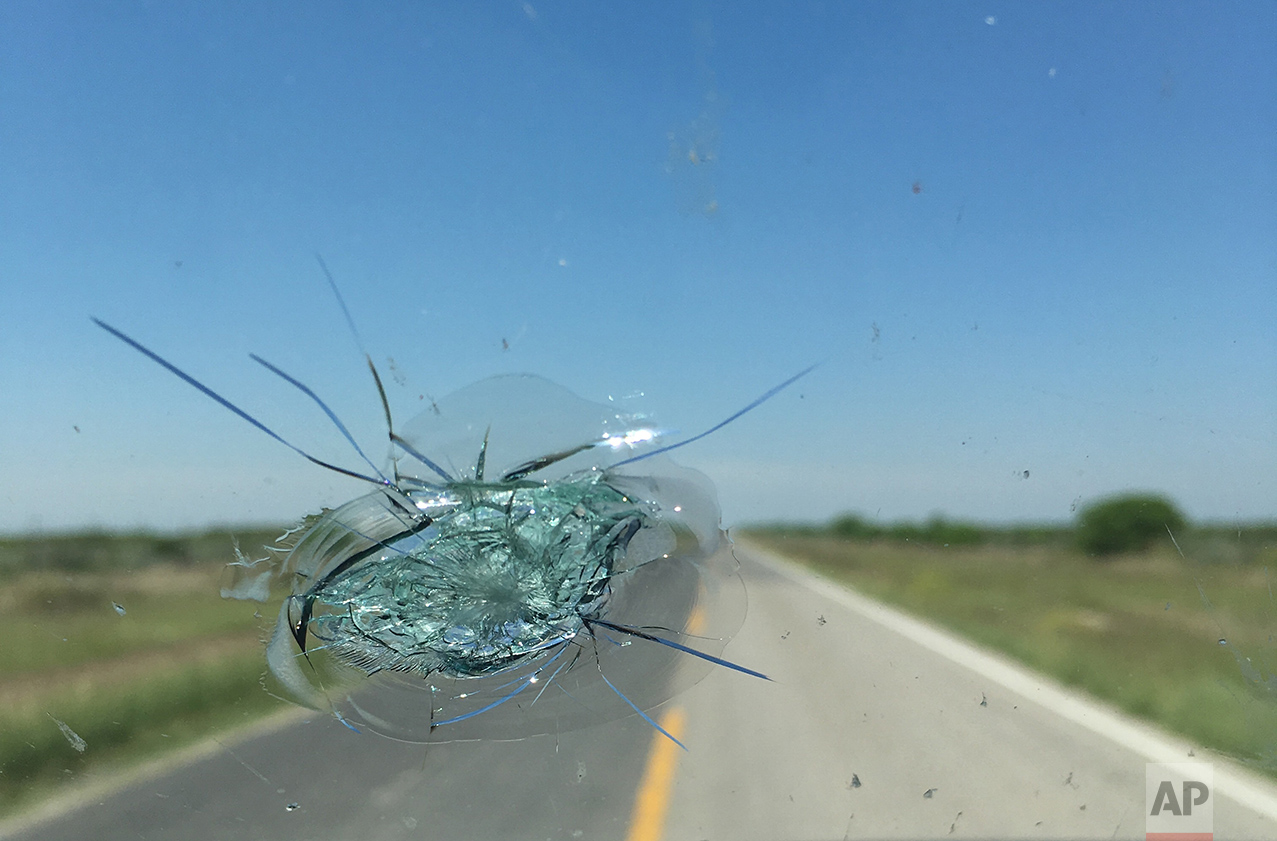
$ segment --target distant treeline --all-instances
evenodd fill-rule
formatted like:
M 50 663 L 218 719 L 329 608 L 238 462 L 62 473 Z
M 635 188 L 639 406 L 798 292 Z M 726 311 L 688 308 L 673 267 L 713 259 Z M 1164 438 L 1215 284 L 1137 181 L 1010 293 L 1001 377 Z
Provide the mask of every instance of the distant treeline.
M 1073 542 L 1073 527 L 1068 524 L 1030 524 L 1000 525 L 950 519 L 937 515 L 922 521 L 905 520 L 889 521 L 876 521 L 854 513 L 845 513 L 824 524 L 778 523 L 751 526 L 746 530 L 776 534 L 802 536 L 827 536 L 864 541 L 880 540 L 923 543 L 941 546 L 973 546 L 990 544 L 1021 545 L 1064 544 Z
M 0 537 L 0 576 L 33 570 L 53 570 L 73 572 L 106 572 L 137 569 L 161 563 L 181 566 L 226 563 L 234 560 L 233 544 L 237 541 L 243 552 L 251 557 L 261 557 L 263 546 L 272 544 L 284 532 L 284 528 L 266 528 L 257 527 L 236 530 L 224 529 L 187 533 L 162 535 L 144 532 L 115 533 L 102 531 Z
M 1099 558 L 1144 551 L 1159 544 L 1174 545 L 1190 560 L 1207 563 L 1277 563 L 1277 521 L 1242 523 L 1190 523 L 1172 502 L 1158 494 L 1124 494 L 1102 499 L 1079 511 L 1073 523 L 1021 524 L 1002 525 L 950 519 L 937 515 L 923 521 L 902 520 L 885 522 L 846 512 L 823 524 L 774 523 L 747 527 L 747 531 L 779 535 L 829 537 L 852 541 L 885 541 L 918 543 L 940 547 L 1013 546 L 1073 547 L 1085 554 Z
M 854 513 L 845 513 L 824 524 L 775 523 L 750 526 L 744 530 L 777 535 L 828 537 L 854 541 L 887 541 L 916 543 L 940 547 L 1031 546 L 1074 547 L 1085 554 L 1099 558 L 1146 550 L 1156 545 L 1176 543 L 1187 559 L 1207 563 L 1277 563 L 1277 521 L 1238 523 L 1190 523 L 1171 501 L 1158 494 L 1133 493 L 1104 498 L 1080 510 L 1073 523 L 1015 524 L 1000 525 L 935 516 L 922 521 L 903 520 L 883 522 Z M 244 554 L 261 558 L 262 546 L 273 545 L 286 529 L 257 527 L 241 529 L 219 529 L 179 534 L 84 532 L 59 535 L 0 536 L 0 576 L 27 570 L 104 571 L 137 569 L 155 564 L 196 565 L 234 561 L 233 542 L 237 540 Z

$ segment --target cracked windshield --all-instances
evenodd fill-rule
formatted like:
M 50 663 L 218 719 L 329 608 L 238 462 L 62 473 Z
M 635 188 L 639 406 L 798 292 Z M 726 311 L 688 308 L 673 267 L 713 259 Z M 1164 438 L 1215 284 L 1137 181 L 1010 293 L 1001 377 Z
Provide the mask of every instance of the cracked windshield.
M 1277 6 L 1264 2 L 1004 3 L 102 3 L 13 1 L 0 8 L 0 839 L 818 841 L 895 838 L 1186 839 L 1277 838 Z

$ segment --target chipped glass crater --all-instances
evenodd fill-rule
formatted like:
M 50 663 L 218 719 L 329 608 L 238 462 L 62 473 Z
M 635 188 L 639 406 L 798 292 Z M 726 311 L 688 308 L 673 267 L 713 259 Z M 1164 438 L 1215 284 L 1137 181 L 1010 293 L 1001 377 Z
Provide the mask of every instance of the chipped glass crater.
M 309 518 L 268 558 L 249 560 L 237 549 L 223 597 L 270 601 L 274 590 L 288 589 L 266 651 L 270 681 L 275 692 L 312 708 L 330 711 L 348 726 L 411 741 L 517 738 L 589 725 L 635 713 L 682 746 L 647 713 L 718 665 L 759 678 L 767 676 L 717 656 L 744 620 L 745 591 L 723 532 L 713 486 L 702 474 L 674 465 L 664 454 L 708 436 L 755 408 L 811 371 L 811 365 L 707 430 L 671 444 L 657 444 L 666 433 L 647 418 L 586 401 L 538 376 L 493 377 L 436 402 L 398 434 L 376 367 L 364 353 L 381 398 L 392 448 L 386 471 L 375 465 L 331 408 L 309 387 L 256 354 L 249 357 L 313 401 L 372 471 L 358 472 L 313 456 L 149 348 L 98 318 L 96 324 L 270 437 L 320 467 L 369 483 L 378 490 Z M 320 263 L 357 341 L 353 320 L 321 258 Z
M 661 455 L 627 463 L 662 436 L 649 419 L 586 401 L 538 376 L 489 378 L 443 399 L 406 426 L 394 453 L 394 484 L 308 519 L 274 569 L 270 580 L 289 588 L 267 651 L 273 687 L 296 702 L 334 713 L 350 726 L 410 741 L 521 737 L 586 726 L 652 709 L 703 676 L 744 619 L 746 596 L 723 532 L 712 483 Z M 261 595 L 263 566 L 240 561 L 227 594 Z M 690 657 L 683 645 L 714 658 Z

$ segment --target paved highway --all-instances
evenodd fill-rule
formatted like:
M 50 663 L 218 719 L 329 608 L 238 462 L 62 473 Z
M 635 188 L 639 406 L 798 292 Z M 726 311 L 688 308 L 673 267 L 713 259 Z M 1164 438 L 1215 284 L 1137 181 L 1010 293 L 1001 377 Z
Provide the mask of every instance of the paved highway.
M 465 743 L 421 747 L 353 733 L 329 717 L 314 715 L 220 747 L 201 758 L 8 834 L 13 839 L 210 839 L 386 841 L 404 839 L 625 839 L 629 841 L 771 839 L 822 841 L 849 838 L 1143 838 L 1145 762 L 1185 760 L 1192 746 L 1154 732 L 910 619 L 748 549 L 738 549 L 751 598 L 749 619 L 726 656 L 774 676 L 772 683 L 719 669 L 660 712 L 691 750 L 684 754 L 637 717 L 594 729 L 510 743 Z M 1277 838 L 1277 789 L 1197 750 L 1196 761 L 1214 761 L 1216 773 L 1215 833 L 1218 838 Z

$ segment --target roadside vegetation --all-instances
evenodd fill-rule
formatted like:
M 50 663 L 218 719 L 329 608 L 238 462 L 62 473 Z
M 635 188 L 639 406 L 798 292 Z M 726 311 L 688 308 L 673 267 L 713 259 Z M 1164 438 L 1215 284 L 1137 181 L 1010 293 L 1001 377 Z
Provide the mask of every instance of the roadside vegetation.
M 260 717 L 282 706 L 259 685 L 264 668 L 261 640 L 279 607 L 220 599 L 220 584 L 226 563 L 234 559 L 231 533 L 212 532 L 177 536 L 87 534 L 0 539 L 0 677 L 0 815 L 10 813 L 88 772 L 126 767 Z M 249 553 L 274 540 L 281 530 L 237 532 L 238 543 Z
M 936 518 L 923 522 L 880 523 L 850 513 L 820 525 L 779 524 L 747 530 L 748 538 L 887 602 L 891 602 L 1147 719 L 1275 773 L 1277 754 L 1277 611 L 1269 569 L 1277 566 L 1277 524 L 1217 525 L 1188 524 L 1169 501 L 1153 495 L 1108 499 L 1080 512 L 1075 523 L 1000 527 Z M 8 815 L 90 772 L 107 774 L 255 720 L 286 705 L 262 690 L 263 643 L 279 605 L 223 600 L 219 593 L 235 537 L 248 555 L 280 535 L 273 530 L 167 535 L 103 533 L 0 538 L 0 743 L 0 816 Z
M 746 530 L 747 538 L 882 600 L 901 607 L 1162 726 L 1277 775 L 1277 609 L 1272 580 L 1277 564 L 1277 524 L 1192 525 L 1163 497 L 1136 495 L 1108 499 L 1078 513 L 1076 524 L 1002 528 L 936 519 L 923 523 L 878 524 L 850 514 L 822 526 L 772 526 Z

